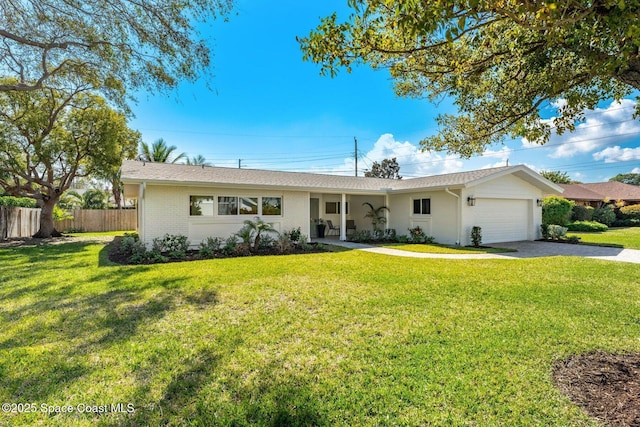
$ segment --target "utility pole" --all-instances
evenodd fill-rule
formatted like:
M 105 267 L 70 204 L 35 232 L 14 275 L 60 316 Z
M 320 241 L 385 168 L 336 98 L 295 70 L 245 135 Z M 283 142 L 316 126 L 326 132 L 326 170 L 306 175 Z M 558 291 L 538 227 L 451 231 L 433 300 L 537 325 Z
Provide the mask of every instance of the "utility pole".
M 241 163 L 242 159 L 238 159 L 238 166 L 239 170 L 241 167 Z
M 355 159 L 355 175 L 357 178 L 358 174 L 358 150 L 357 139 L 358 138 L 354 137 L 354 141 L 355 149 L 354 153 Z

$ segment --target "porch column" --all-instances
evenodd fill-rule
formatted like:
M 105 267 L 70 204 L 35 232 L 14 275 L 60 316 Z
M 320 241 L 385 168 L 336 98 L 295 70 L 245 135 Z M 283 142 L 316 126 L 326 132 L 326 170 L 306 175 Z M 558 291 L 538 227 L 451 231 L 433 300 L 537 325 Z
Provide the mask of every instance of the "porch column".
M 341 197 L 341 208 L 342 206 L 340 217 L 340 240 L 344 241 L 347 240 L 346 235 L 346 194 L 342 192 Z

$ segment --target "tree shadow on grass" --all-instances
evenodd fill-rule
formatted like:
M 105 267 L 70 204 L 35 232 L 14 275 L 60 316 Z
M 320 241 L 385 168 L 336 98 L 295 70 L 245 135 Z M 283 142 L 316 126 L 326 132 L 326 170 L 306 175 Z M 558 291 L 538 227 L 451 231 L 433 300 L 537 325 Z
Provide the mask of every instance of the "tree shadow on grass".
M 212 390 L 212 384 L 221 381 L 220 370 L 224 360 L 234 353 L 235 345 L 242 345 L 239 340 L 220 350 L 202 349 L 193 356 L 185 360 L 176 368 L 178 372 L 167 385 L 163 395 L 158 401 L 148 402 L 149 389 L 145 385 L 141 385 L 136 393 L 137 402 L 147 402 L 141 406 L 136 405 L 136 413 L 104 425 L 182 425 L 186 424 L 201 425 L 249 425 L 272 426 L 316 426 L 329 425 L 321 416 L 312 392 L 299 378 L 287 376 L 275 376 L 270 374 L 271 367 L 265 367 L 265 374 L 250 385 L 244 384 L 241 378 L 237 378 L 229 385 L 234 389 L 225 388 L 224 392 L 227 396 L 231 393 L 231 402 L 222 397 L 217 389 Z M 141 383 L 145 383 L 146 377 L 137 379 Z
M 20 288 L 1 296 L 0 301 L 19 297 L 28 293 L 42 297 L 24 304 L 2 310 L 2 321 L 12 328 L 5 328 L 4 335 L 0 340 L 0 351 L 6 355 L 1 370 L 10 371 L 11 375 L 0 377 L 0 385 L 5 391 L 5 397 L 12 401 L 45 401 L 51 395 L 59 395 L 61 389 L 97 369 L 91 365 L 88 356 L 105 350 L 140 334 L 140 328 L 157 321 L 185 301 L 185 295 L 176 285 L 181 279 L 168 279 L 148 284 L 128 283 L 122 280 L 136 272 L 112 270 L 98 280 L 105 280 L 104 292 L 77 296 L 78 285 L 58 286 L 48 282 L 42 282 L 36 287 Z M 203 297 L 205 302 L 213 306 L 218 299 L 215 294 Z M 150 297 L 146 291 L 150 288 L 164 289 Z M 23 364 L 27 369 L 19 369 Z M 195 300 L 201 299 L 196 295 Z

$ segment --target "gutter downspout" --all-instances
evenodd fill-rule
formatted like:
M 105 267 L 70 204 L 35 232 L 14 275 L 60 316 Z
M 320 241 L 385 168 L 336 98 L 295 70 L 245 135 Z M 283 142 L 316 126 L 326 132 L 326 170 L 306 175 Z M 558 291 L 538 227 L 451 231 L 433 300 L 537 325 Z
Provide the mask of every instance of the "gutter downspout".
M 445 192 L 453 196 L 457 199 L 457 205 L 456 216 L 457 214 L 456 223 L 456 230 L 457 240 L 456 244 L 461 246 L 461 234 L 460 229 L 461 213 L 460 196 L 450 191 L 448 187 L 445 187 Z

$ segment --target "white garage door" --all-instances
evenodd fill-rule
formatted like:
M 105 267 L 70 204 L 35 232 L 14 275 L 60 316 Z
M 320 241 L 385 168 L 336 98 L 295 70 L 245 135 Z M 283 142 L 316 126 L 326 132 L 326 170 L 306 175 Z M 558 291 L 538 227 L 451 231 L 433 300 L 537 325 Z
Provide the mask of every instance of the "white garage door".
M 529 206 L 529 200 L 477 198 L 476 202 L 475 211 L 476 225 L 482 227 L 482 243 L 489 243 L 527 240 L 530 221 Z

